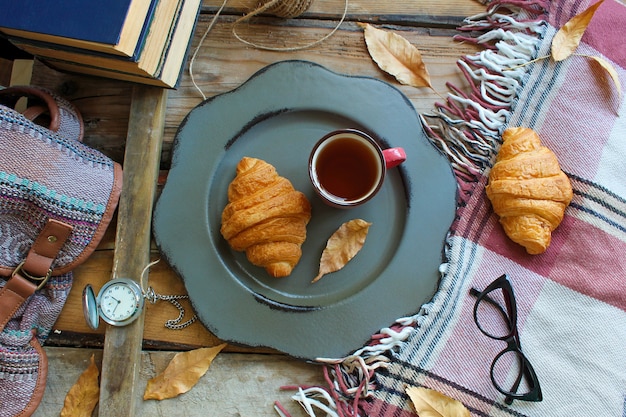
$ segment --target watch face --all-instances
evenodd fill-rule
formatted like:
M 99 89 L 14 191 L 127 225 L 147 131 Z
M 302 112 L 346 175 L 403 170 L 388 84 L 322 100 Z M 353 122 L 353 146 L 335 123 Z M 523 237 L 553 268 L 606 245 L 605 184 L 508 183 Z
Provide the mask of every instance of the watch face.
M 133 321 L 140 313 L 143 306 L 143 298 L 140 287 L 133 281 L 125 279 L 115 279 L 107 283 L 101 290 L 98 296 L 99 305 L 102 318 L 107 322 L 114 325 L 124 325 Z

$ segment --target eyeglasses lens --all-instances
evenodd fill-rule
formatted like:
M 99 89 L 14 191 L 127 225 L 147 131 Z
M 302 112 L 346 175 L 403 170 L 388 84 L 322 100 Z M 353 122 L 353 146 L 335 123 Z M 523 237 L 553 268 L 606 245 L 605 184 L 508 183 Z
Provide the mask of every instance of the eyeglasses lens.
M 507 311 L 505 297 L 501 289 L 497 289 L 490 292 L 480 300 L 476 306 L 476 321 L 481 331 L 488 336 L 492 338 L 504 340 L 512 335 L 514 330 L 515 326 Z
M 528 364 L 527 360 L 520 351 L 512 350 L 506 350 L 494 360 L 492 367 L 492 381 L 496 386 L 500 392 L 513 393 L 520 395 L 525 395 L 532 391 L 533 387 L 531 386 L 532 382 L 527 377 L 527 368 Z

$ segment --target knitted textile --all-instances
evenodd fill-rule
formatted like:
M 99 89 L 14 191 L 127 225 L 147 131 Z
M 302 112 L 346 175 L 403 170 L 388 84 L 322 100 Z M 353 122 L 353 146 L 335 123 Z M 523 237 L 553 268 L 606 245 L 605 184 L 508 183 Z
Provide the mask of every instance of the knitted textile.
M 59 110 L 59 126 L 55 133 L 62 137 L 79 141 L 83 141 L 84 128 L 81 114 L 75 106 L 69 101 L 50 90 L 40 87 L 20 86 L 16 86 L 4 90 L 0 90 L 1 103 L 10 108 L 14 108 L 18 100 L 24 96 L 29 96 L 29 107 L 26 115 L 31 120 L 33 120 L 49 111 L 46 100 Z M 38 94 L 34 97 L 32 93 Z
M 0 289 L 6 285 L 15 268 L 23 261 L 49 219 L 60 221 L 73 227 L 69 237 L 52 264 L 52 275 L 46 284 L 23 302 L 0 333 L 0 417 L 31 414 L 38 405 L 45 386 L 46 366 L 45 353 L 40 349 L 60 313 L 71 288 L 72 280 L 71 270 L 88 257 L 98 244 L 108 225 L 115 210 L 121 189 L 121 167 L 99 152 L 81 143 L 83 130 L 81 116 L 70 103 L 53 95 L 60 114 L 59 129 L 55 132 L 34 123 L 11 108 L 0 105 L 0 278 Z
M 0 334 L 0 416 L 5 417 L 16 415 L 27 407 L 31 401 L 35 390 L 40 372 L 46 373 L 46 369 L 40 369 L 41 352 L 40 347 L 48 336 L 70 292 L 72 281 L 72 272 L 66 274 L 51 277 L 46 286 L 28 299 L 9 322 L 5 328 Z M 39 344 L 35 346 L 32 341 L 34 336 Z
M 93 251 L 99 240 L 94 238 L 103 234 L 117 202 L 121 180 L 121 168 L 103 154 L 77 141 L 77 135 L 65 137 L 34 124 L 12 109 L 1 106 L 0 111 L 0 225 L 0 271 L 6 276 L 21 262 L 48 218 L 58 219 L 74 226 L 69 242 L 52 265 L 55 271 L 68 272 Z
M 405 391 L 407 386 L 433 388 L 464 403 L 473 416 L 535 416 L 556 417 L 583 416 L 624 417 L 626 408 L 626 159 L 626 101 L 605 69 L 589 56 L 598 56 L 612 65 L 622 86 L 626 85 L 626 36 L 616 28 L 626 27 L 626 6 L 615 0 L 605 0 L 594 16 L 576 52 L 580 54 L 557 63 L 548 58 L 523 66 L 534 58 L 549 55 L 552 39 L 559 28 L 590 6 L 592 0 L 497 0 L 490 3 L 486 13 L 466 20 L 469 35 L 461 40 L 477 42 L 485 50 L 459 60 L 459 67 L 473 88 L 467 93 L 453 87 L 447 102 L 422 119 L 433 143 L 449 156 L 459 183 L 459 207 L 446 244 L 446 262 L 442 267 L 442 278 L 436 295 L 413 317 L 405 317 L 373 337 L 371 344 L 327 368 L 335 395 L 332 407 L 341 416 L 409 417 L 417 415 Z M 502 131 L 511 125 L 534 128 L 544 144 L 555 152 L 562 168 L 572 182 L 574 197 L 560 226 L 553 232 L 551 245 L 543 255 L 532 255 L 506 237 L 485 194 L 486 180 L 500 145 Z M 476 298 L 470 294 L 471 287 L 481 290 L 504 272 L 510 277 L 517 299 L 517 322 L 522 349 L 535 369 L 544 396 L 541 402 L 514 401 L 509 406 L 490 380 L 490 363 L 507 346 L 503 341 L 487 338 L 477 327 L 472 314 Z M 300 395 L 297 401 L 312 401 Z

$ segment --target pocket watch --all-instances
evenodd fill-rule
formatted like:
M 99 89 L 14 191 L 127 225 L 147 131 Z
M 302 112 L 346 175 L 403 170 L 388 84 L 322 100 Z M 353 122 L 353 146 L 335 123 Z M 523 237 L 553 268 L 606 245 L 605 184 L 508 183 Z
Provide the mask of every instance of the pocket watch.
M 91 284 L 87 284 L 83 291 L 83 309 L 86 321 L 93 330 L 97 329 L 101 317 L 106 323 L 116 326 L 125 326 L 136 320 L 141 315 L 146 299 L 153 305 L 159 300 L 168 301 L 179 310 L 179 317 L 168 320 L 164 324 L 167 329 L 180 330 L 194 323 L 198 319 L 194 313 L 191 318 L 184 322 L 185 310 L 179 300 L 189 299 L 188 295 L 160 295 L 150 286 L 144 292 L 144 275 L 151 266 L 160 261 L 156 260 L 145 267 L 141 274 L 139 282 L 128 278 L 115 278 L 104 284 L 96 296 Z
M 97 329 L 101 317 L 105 322 L 115 326 L 124 326 L 129 324 L 136 320 L 142 313 L 144 305 L 144 295 L 141 287 L 136 281 L 126 278 L 116 278 L 105 283 L 96 296 L 91 285 L 87 284 L 83 291 L 83 308 L 85 317 L 88 324 L 92 329 Z

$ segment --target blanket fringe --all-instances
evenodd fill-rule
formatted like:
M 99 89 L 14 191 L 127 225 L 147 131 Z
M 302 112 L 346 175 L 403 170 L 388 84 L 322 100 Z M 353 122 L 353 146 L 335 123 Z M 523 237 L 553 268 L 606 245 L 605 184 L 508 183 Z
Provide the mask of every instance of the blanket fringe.
M 527 77 L 527 67 L 519 66 L 535 58 L 544 28 L 544 14 L 549 2 L 542 0 L 492 0 L 486 12 L 466 19 L 459 31 L 470 32 L 470 36 L 460 35 L 455 39 L 480 45 L 483 49 L 474 55 L 463 57 L 456 63 L 468 84 L 462 89 L 447 83 L 449 91 L 446 103 L 436 103 L 432 113 L 420 115 L 423 126 L 431 142 L 449 158 L 459 185 L 459 205 L 464 205 L 481 175 L 490 166 L 500 145 L 500 137 Z M 397 352 L 426 319 L 432 307 L 432 302 L 423 305 L 417 314 L 399 319 L 391 326 L 372 336 L 369 344 L 345 358 L 317 358 L 318 362 L 324 365 L 324 374 L 329 387 L 285 387 L 298 390 L 292 398 L 299 403 L 310 417 L 317 417 L 316 410 L 328 417 L 358 417 L 364 414 L 359 406 L 376 388 L 375 381 L 376 371 L 389 365 L 393 352 Z M 276 410 L 281 417 L 290 417 L 289 413 L 277 403 Z M 447 263 L 440 266 L 440 273 L 445 276 Z
M 468 92 L 450 84 L 447 103 L 435 103 L 435 109 L 432 113 L 421 115 L 423 124 L 432 143 L 449 157 L 460 183 L 462 203 L 471 185 L 490 164 L 500 145 L 500 136 L 527 76 L 527 67 L 520 66 L 535 58 L 543 27 L 539 14 L 542 9 L 533 9 L 542 2 L 534 1 L 524 2 L 523 6 L 517 1 L 507 3 L 511 14 L 505 14 L 498 12 L 507 4 L 499 0 L 485 13 L 467 19 L 462 30 L 487 31 L 477 37 L 457 36 L 457 40 L 472 42 L 483 46 L 484 50 L 474 55 L 461 58 L 457 64 L 468 83 Z M 534 10 L 536 15 L 529 14 L 528 10 Z

